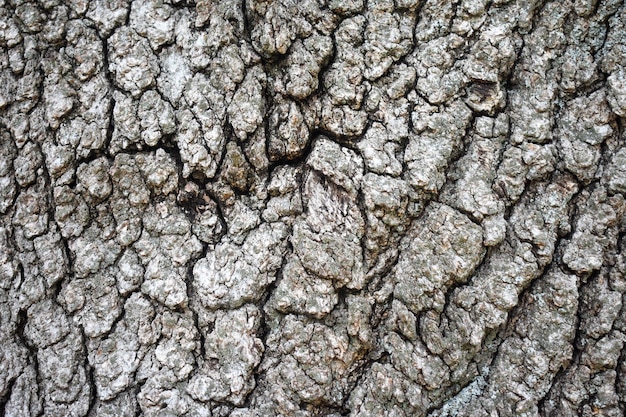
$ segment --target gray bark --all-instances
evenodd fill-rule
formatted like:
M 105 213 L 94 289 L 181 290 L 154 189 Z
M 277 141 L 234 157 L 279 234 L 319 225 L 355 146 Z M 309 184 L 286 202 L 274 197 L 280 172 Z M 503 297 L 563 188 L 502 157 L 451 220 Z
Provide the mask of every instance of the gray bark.
M 196 0 L 0 0 L 0 416 L 299 416 L 623 416 L 626 411 L 626 7 L 621 0 Z

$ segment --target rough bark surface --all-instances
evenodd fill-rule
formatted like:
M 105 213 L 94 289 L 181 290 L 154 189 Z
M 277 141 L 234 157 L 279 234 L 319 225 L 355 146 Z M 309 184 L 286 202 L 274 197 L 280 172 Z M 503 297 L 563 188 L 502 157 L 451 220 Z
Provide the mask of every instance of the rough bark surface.
M 0 0 L 0 416 L 212 416 L 217 417 L 330 416 L 624 416 L 626 405 L 626 4 L 620 0 L 91 0 Z

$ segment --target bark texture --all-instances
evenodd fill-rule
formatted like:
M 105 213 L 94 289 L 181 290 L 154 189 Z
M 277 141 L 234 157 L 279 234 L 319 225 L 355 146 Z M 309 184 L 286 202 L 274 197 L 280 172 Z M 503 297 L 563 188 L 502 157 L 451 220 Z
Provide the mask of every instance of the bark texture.
M 626 4 L 621 0 L 81 0 L 0 0 L 0 416 L 211 416 L 215 417 L 464 416 L 624 416 L 626 409 Z

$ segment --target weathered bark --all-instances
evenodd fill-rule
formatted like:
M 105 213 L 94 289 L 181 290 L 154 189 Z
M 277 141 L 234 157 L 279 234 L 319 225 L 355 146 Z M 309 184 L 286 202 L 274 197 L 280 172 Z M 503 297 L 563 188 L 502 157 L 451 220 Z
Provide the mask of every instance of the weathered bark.
M 623 416 L 626 411 L 626 202 L 626 6 L 622 0 L 366 0 L 89 0 L 0 0 L 0 416 L 545 416 Z

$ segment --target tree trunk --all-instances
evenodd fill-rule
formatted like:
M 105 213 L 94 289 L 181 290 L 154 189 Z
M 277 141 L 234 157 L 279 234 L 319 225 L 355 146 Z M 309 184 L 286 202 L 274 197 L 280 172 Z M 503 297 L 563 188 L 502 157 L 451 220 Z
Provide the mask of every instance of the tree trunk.
M 624 416 L 626 404 L 626 4 L 619 0 L 366 0 L 32 0 L 1 0 L 0 27 L 0 416 L 212 416 L 216 417 L 329 416 Z

